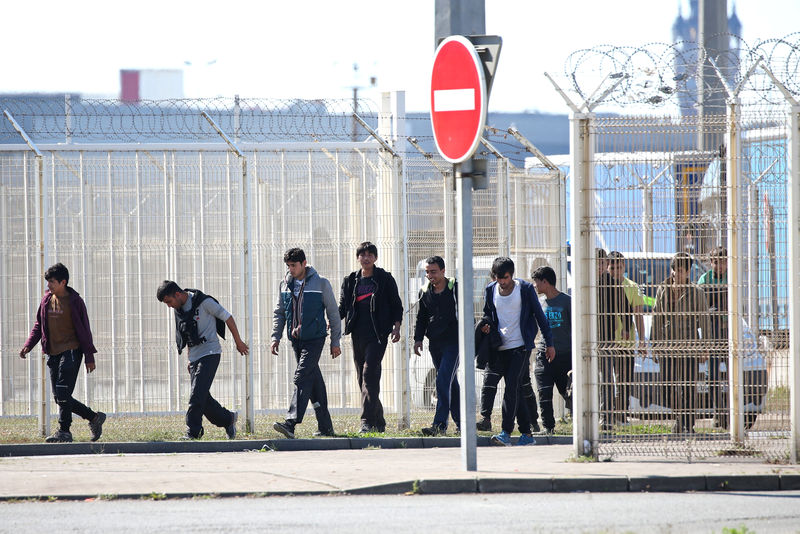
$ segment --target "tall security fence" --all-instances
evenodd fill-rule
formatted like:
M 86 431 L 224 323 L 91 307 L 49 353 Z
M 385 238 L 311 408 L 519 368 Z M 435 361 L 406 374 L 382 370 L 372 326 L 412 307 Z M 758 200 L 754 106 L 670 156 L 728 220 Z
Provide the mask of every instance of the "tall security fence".
M 732 37 L 735 48 L 730 55 L 717 55 L 690 43 L 634 49 L 606 48 L 583 51 L 570 58 L 567 74 L 571 89 L 551 78 L 573 111 L 570 161 L 573 299 L 577 327 L 574 331 L 576 396 L 576 452 L 602 456 L 668 456 L 695 459 L 732 455 L 779 461 L 798 461 L 798 394 L 800 390 L 797 307 L 800 195 L 800 108 L 797 75 L 799 42 L 796 35 L 750 47 Z M 614 109 L 618 114 L 598 114 L 599 109 Z
M 230 339 L 223 343 L 223 359 L 211 392 L 224 405 L 247 414 L 283 414 L 291 398 L 295 363 L 284 334 L 279 356 L 271 355 L 272 317 L 280 282 L 287 271 L 281 257 L 289 247 L 302 247 L 319 274 L 330 279 L 337 297 L 343 276 L 358 268 L 354 251 L 361 241 L 373 241 L 379 249 L 378 265 L 394 273 L 404 302 L 403 337 L 385 355 L 380 395 L 391 423 L 399 427 L 429 425 L 435 404 L 434 369 L 428 353 L 417 359 L 412 352 L 417 293 L 424 280 L 424 259 L 437 253 L 445 258 L 449 276 L 455 274 L 455 195 L 451 167 L 403 135 L 402 94 L 392 94 L 379 112 L 361 101 L 357 118 L 343 103 L 251 100 L 148 102 L 136 106 L 65 99 L 49 109 L 46 104 L 0 102 L 7 111 L 0 142 L 0 417 L 40 415 L 45 432 L 52 406 L 39 351 L 22 360 L 17 355 L 31 327 L 44 288 L 43 269 L 59 260 L 70 268 L 70 284 L 85 298 L 97 348 L 97 371 L 82 375 L 74 396 L 95 408 L 119 416 L 179 414 L 186 409 L 189 385 L 185 356 L 177 355 L 171 311 L 156 300 L 155 290 L 164 278 L 215 296 L 233 315 L 250 348 L 250 357 L 238 355 Z M 535 174 L 513 166 L 491 143 L 492 132 L 487 132 L 484 154 L 489 158 L 489 189 L 475 193 L 474 259 L 476 312 L 480 311 L 490 263 L 498 254 L 513 256 L 523 277 L 545 262 L 566 271 L 564 175 L 554 167 Z M 361 407 L 349 338 L 343 338 L 343 356 L 331 360 L 325 347 L 321 364 L 331 412 L 357 430 Z

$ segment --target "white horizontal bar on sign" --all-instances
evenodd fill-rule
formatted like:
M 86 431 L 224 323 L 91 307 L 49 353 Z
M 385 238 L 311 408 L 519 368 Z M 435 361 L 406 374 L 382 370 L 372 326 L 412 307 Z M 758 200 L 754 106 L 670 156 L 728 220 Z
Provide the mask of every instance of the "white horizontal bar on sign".
M 473 88 L 461 89 L 434 90 L 434 112 L 461 111 L 469 111 L 475 109 L 474 92 L 476 91 Z

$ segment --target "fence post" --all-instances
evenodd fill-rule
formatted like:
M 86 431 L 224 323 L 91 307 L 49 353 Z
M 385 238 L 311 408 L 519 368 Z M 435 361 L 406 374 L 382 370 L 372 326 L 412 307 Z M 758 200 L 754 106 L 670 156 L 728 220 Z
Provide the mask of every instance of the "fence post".
M 789 367 L 790 389 L 790 461 L 795 464 L 800 462 L 800 340 L 798 336 L 800 332 L 800 104 L 795 100 L 791 108 L 789 121 L 790 133 L 787 155 L 788 193 L 788 233 L 787 237 L 789 262 L 788 271 L 790 279 L 788 300 L 789 310 Z
M 36 230 L 37 248 L 40 252 L 37 256 L 37 276 L 41 276 L 44 271 L 44 266 L 47 260 L 46 202 L 46 195 L 44 191 L 44 160 L 43 155 L 27 134 L 17 122 L 8 110 L 4 110 L 4 114 L 9 121 L 35 155 L 37 163 L 37 177 L 36 188 L 37 202 L 36 207 L 38 224 Z M 48 385 L 45 355 L 41 353 L 38 378 L 39 386 L 38 419 L 39 429 L 42 436 L 50 434 L 50 405 L 48 401 Z
M 595 342 L 597 338 L 596 325 L 596 269 L 594 265 L 593 234 L 587 222 L 591 217 L 593 209 L 594 179 L 593 159 L 594 141 L 591 131 L 591 124 L 595 114 L 573 112 L 570 121 L 570 144 L 572 177 L 571 184 L 571 196 L 572 260 L 573 288 L 572 303 L 574 326 L 572 333 L 573 359 L 573 444 L 576 455 L 597 455 L 599 417 L 598 380 L 598 365 Z
M 248 175 L 248 163 L 246 157 L 205 111 L 200 113 L 224 140 L 232 151 L 239 157 L 242 167 L 241 197 L 242 203 L 242 218 L 241 222 L 242 230 L 242 290 L 244 294 L 244 300 L 245 312 L 243 322 L 243 329 L 245 333 L 246 343 L 251 349 L 246 356 L 245 391 L 245 431 L 252 434 L 255 429 L 254 421 L 253 374 L 254 365 L 253 358 L 253 289 L 251 237 L 251 226 L 250 181 Z

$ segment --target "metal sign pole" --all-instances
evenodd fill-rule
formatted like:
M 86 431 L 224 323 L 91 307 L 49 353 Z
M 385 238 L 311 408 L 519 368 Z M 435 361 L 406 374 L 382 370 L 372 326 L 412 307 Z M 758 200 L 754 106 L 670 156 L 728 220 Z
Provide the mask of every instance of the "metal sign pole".
M 459 288 L 458 293 L 459 341 L 459 353 L 462 358 L 462 364 L 459 372 L 461 384 L 460 393 L 461 419 L 461 447 L 463 464 L 466 471 L 477 471 L 476 444 L 477 440 L 475 407 L 476 403 L 474 352 L 473 267 L 472 263 L 473 251 L 472 228 L 472 198 L 473 180 L 471 175 L 472 167 L 472 160 L 468 160 L 461 164 L 454 165 L 454 174 L 456 178 L 457 204 L 457 267 Z

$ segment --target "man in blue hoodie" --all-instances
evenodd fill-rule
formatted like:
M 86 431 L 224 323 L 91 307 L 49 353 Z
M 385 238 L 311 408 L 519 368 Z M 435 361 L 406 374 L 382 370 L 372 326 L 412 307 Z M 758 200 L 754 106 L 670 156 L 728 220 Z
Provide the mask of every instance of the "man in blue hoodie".
M 331 331 L 330 352 L 333 359 L 340 355 L 341 322 L 338 305 L 330 282 L 319 275 L 313 267 L 308 266 L 304 250 L 293 247 L 285 253 L 283 258 L 288 268 L 288 273 L 281 285 L 274 313 L 271 352 L 277 356 L 284 326 L 291 342 L 297 364 L 293 382 L 295 387 L 287 415 L 283 422 L 275 422 L 272 427 L 287 438 L 295 439 L 295 427 L 302 422 L 309 400 L 315 409 L 318 426 L 315 436 L 334 436 L 333 426 L 327 403 L 327 393 L 319 362 L 326 338 L 329 322 Z
M 515 268 L 512 260 L 507 257 L 499 257 L 494 260 L 491 270 L 494 280 L 485 289 L 484 316 L 491 318 L 491 322 L 496 325 L 502 341 L 493 364 L 497 373 L 506 381 L 502 407 L 502 431 L 491 438 L 493 444 L 507 446 L 511 444 L 510 438 L 518 408 L 526 411 L 520 422 L 520 434 L 519 445 L 527 445 L 535 443 L 531 433 L 527 410 L 521 402 L 520 387 L 520 379 L 524 371 L 529 368 L 529 358 L 534 347 L 537 333 L 540 329 L 546 345 L 545 354 L 551 361 L 555 356 L 555 351 L 548 321 L 543 311 L 533 285 L 526 281 L 513 278 Z M 487 335 L 492 327 L 488 323 L 481 328 Z M 527 422 L 527 429 L 523 426 Z

